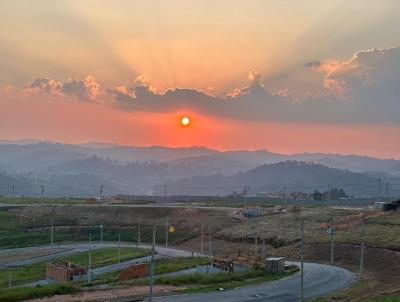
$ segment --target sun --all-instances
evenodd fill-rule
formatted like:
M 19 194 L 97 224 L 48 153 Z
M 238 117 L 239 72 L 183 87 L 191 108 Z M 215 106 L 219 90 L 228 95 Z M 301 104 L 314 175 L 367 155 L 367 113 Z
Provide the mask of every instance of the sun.
M 184 126 L 189 126 L 190 124 L 190 118 L 187 116 L 183 116 L 185 117 L 182 117 L 181 121 L 181 125 Z

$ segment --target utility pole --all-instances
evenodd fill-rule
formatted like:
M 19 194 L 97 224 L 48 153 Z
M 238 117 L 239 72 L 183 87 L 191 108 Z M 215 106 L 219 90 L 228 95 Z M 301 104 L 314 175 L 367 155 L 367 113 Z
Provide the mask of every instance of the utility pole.
M 301 300 L 299 301 L 303 302 L 304 300 L 304 220 L 302 217 L 301 222 L 301 261 Z
M 255 236 L 255 256 L 259 255 L 258 254 L 258 234 L 256 231 Z
M 99 199 L 102 200 L 103 200 L 103 190 L 104 186 L 102 183 L 100 186 L 100 192 Z
M 44 189 L 45 187 L 42 183 L 41 188 L 41 196 L 43 199 L 44 195 Z
M 141 217 L 139 217 L 138 220 L 138 230 L 137 241 L 137 245 L 138 247 L 140 243 L 141 245 Z
M 156 227 L 156 223 L 154 219 L 153 221 L 153 234 L 152 247 L 151 254 L 150 273 L 150 279 L 149 286 L 150 284 L 149 293 L 149 302 L 152 302 L 153 300 L 153 294 L 154 276 L 154 269 L 155 263 L 154 259 L 155 255 L 155 241 Z
M 50 237 L 51 241 L 51 247 L 53 247 L 54 239 L 54 219 L 52 219 L 51 222 L 51 239 Z
M 267 232 L 265 229 L 264 232 L 262 244 L 262 257 L 264 257 L 265 259 L 266 255 L 266 236 Z M 264 258 L 263 260 L 265 260 Z
M 243 202 L 244 206 L 243 207 L 245 208 L 247 204 L 247 195 L 249 189 L 251 189 L 247 186 L 244 187 L 243 196 Z
M 263 238 L 262 245 L 262 256 L 265 257 L 266 257 L 266 240 L 267 239 Z
M 166 222 L 166 231 L 165 238 L 166 242 L 165 243 L 165 247 L 168 248 L 168 241 L 169 225 L 169 220 L 167 217 Z
M 168 201 L 167 200 L 167 186 L 168 185 L 164 184 L 164 202 Z
M 334 241 L 333 236 L 334 232 L 333 225 L 333 220 L 331 217 L 330 221 L 329 230 L 328 228 L 330 238 L 331 248 L 330 263 L 333 264 L 334 262 Z
M 287 210 L 287 191 L 286 193 L 287 190 L 285 185 L 284 188 L 284 199 L 285 205 L 284 209 Z
M 121 234 L 119 231 L 118 240 L 118 262 L 121 262 Z
M 330 185 L 328 185 L 327 190 L 327 200 L 329 201 L 331 199 L 330 194 Z
M 211 226 L 210 223 L 208 227 L 209 231 L 208 229 L 209 233 L 209 260 L 211 263 L 212 255 L 212 249 L 211 234 Z
M 380 202 L 381 192 L 381 179 L 379 176 L 378 183 L 378 199 Z
M 202 224 L 201 226 L 201 245 L 200 250 L 201 248 L 201 254 L 204 254 L 204 228 Z
M 88 259 L 89 257 L 88 262 L 88 281 L 90 284 L 91 280 L 91 266 L 92 262 L 91 253 L 91 232 L 89 235 L 89 248 Z
M 361 237 L 360 254 L 360 259 L 359 276 L 359 280 L 362 280 L 364 256 L 364 222 L 362 217 L 361 224 Z
M 104 225 L 100 224 L 100 242 L 103 243 L 103 226 Z

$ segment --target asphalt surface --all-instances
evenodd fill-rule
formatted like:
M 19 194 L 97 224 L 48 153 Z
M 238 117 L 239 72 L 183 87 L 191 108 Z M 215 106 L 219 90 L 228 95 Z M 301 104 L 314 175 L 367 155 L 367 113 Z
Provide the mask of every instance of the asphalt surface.
M 283 279 L 278 280 L 259 285 L 250 286 L 224 291 L 219 291 L 204 293 L 185 295 L 179 295 L 153 298 L 154 301 L 163 302 L 202 302 L 207 301 L 230 302 L 259 302 L 263 301 L 274 302 L 289 302 L 300 301 L 300 272 Z M 343 290 L 355 282 L 355 275 L 351 272 L 342 268 L 327 265 L 311 263 L 304 263 L 304 298 L 311 298 L 325 295 L 332 292 Z

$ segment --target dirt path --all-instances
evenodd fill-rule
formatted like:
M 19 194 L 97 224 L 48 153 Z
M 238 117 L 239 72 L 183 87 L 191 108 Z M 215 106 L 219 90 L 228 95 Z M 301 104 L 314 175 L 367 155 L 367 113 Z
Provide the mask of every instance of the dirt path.
M 104 301 L 114 302 L 121 301 L 123 298 L 128 299 L 126 298 L 142 297 L 147 296 L 149 290 L 149 286 L 133 286 L 135 287 L 123 288 L 119 288 L 104 290 L 85 291 L 75 295 L 63 295 L 46 298 L 38 299 L 27 300 L 27 302 L 80 302 L 101 301 L 106 302 Z M 154 289 L 156 294 L 161 294 L 177 290 L 178 287 L 163 285 L 157 285 Z

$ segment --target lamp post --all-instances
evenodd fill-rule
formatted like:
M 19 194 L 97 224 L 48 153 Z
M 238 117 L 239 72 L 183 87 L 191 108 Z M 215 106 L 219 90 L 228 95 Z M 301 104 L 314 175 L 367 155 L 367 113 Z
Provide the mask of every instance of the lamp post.
M 101 223 L 99 227 L 100 227 L 100 242 L 103 243 L 103 226 Z

